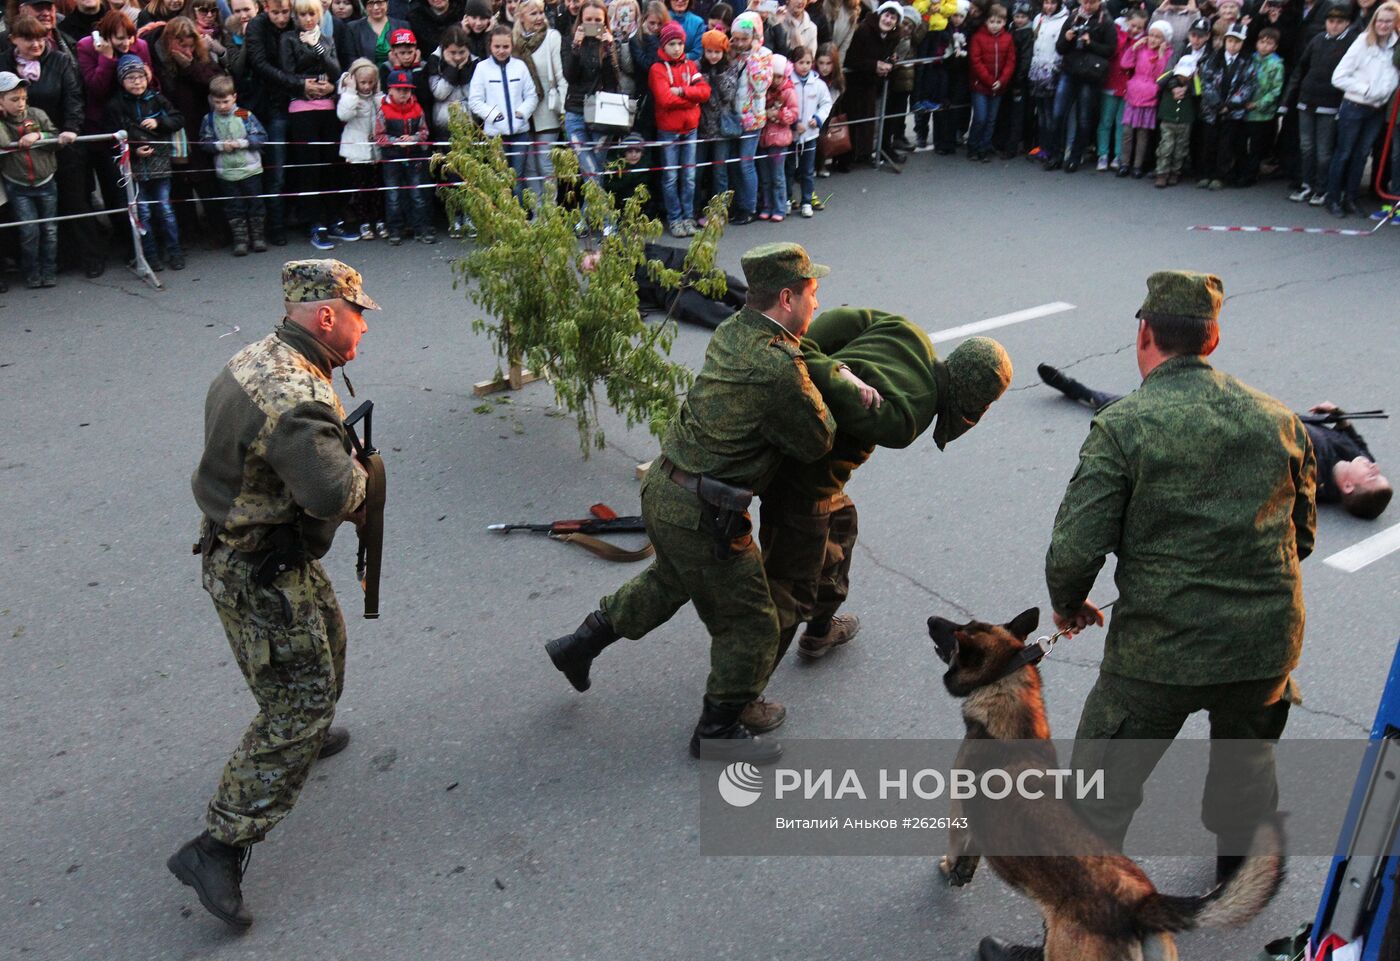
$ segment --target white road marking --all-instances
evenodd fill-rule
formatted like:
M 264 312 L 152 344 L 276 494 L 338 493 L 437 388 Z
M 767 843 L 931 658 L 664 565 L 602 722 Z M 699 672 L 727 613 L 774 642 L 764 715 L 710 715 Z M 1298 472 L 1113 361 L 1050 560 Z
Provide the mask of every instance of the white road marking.
M 1397 550 L 1400 549 L 1400 523 L 1324 559 L 1325 564 L 1348 573 L 1353 573 Z
M 1075 305 L 1064 302 L 1054 302 L 931 333 L 929 338 L 936 343 L 973 335 L 983 332 L 1075 309 Z

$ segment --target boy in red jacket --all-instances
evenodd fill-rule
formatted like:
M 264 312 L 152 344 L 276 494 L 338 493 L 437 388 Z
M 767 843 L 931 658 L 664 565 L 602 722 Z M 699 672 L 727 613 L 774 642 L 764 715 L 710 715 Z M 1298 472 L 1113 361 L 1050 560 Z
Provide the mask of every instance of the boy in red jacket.
M 649 81 L 654 102 L 657 140 L 663 143 L 662 193 L 671 236 L 679 238 L 693 235 L 697 229 L 695 221 L 690 216 L 694 208 L 696 134 L 700 116 L 700 105 L 710 98 L 711 88 L 695 63 L 685 55 L 686 34 L 678 22 L 671 21 L 661 29 L 658 61 L 651 66 Z
M 1006 8 L 998 3 L 989 7 L 984 28 L 973 35 L 969 47 L 969 64 L 971 84 L 972 124 L 968 139 L 968 160 L 991 162 L 992 137 L 1002 98 L 1009 89 L 1015 72 L 1016 56 L 1014 40 L 1005 29 L 1007 18 Z

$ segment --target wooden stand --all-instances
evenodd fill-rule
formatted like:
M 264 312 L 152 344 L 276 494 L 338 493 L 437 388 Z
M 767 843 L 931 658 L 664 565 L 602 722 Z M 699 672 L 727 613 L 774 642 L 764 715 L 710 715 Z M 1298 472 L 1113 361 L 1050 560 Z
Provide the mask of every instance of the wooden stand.
M 519 363 L 511 363 L 507 377 L 479 382 L 473 385 L 473 396 L 480 397 L 506 390 L 519 390 L 525 385 L 541 379 L 539 375 L 532 371 L 524 370 Z
M 640 480 L 642 479 L 650 468 L 653 462 L 651 461 L 646 461 L 635 466 L 635 479 Z

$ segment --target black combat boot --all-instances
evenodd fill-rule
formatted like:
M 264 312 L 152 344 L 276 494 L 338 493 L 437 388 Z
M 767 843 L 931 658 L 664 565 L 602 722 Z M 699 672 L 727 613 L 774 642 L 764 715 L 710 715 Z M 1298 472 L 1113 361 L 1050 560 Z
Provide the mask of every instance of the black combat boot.
M 233 256 L 238 257 L 246 256 L 249 251 L 249 235 L 248 222 L 240 218 L 230 218 L 228 222 L 233 242 L 232 252 Z
M 344 727 L 334 726 L 328 728 L 317 756 L 318 760 L 329 758 L 343 751 L 348 745 L 351 739 L 349 731 Z
M 1116 398 L 1111 395 L 1092 390 L 1080 382 L 1066 375 L 1058 369 L 1050 365 L 1042 363 L 1037 365 L 1037 371 L 1043 382 L 1068 398 L 1097 410 Z
M 202 905 L 212 914 L 229 925 L 238 928 L 247 928 L 254 920 L 243 905 L 240 884 L 251 846 L 237 847 L 218 841 L 205 832 L 188 842 L 167 860 L 167 867 L 183 884 L 193 887 Z
M 249 221 L 251 251 L 258 252 L 264 252 L 268 249 L 265 234 L 265 217 L 253 215 Z
M 617 640 L 619 636 L 603 611 L 599 610 L 590 614 L 572 634 L 546 642 L 546 649 L 555 667 L 564 674 L 577 691 L 584 692 L 590 687 L 589 671 L 592 661 L 609 645 Z
M 984 937 L 979 944 L 979 961 L 1044 961 L 1044 949 L 1040 946 L 1013 945 L 1001 939 L 993 937 Z
M 721 704 L 705 696 L 701 713 L 690 743 L 690 752 L 695 758 L 729 762 L 744 761 L 756 764 L 774 763 L 782 756 L 781 744 L 755 735 L 738 720 L 745 704 Z

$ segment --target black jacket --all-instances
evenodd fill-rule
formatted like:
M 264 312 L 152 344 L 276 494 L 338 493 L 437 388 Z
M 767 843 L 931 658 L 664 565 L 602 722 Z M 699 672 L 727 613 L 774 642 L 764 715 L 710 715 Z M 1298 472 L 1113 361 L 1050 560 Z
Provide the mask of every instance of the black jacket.
M 1063 72 L 1073 77 L 1079 76 L 1091 58 L 1102 58 L 1110 67 L 1117 54 L 1117 28 L 1104 10 L 1100 9 L 1097 15 L 1091 18 L 1080 11 L 1066 19 L 1055 48 L 1063 59 Z M 1075 37 L 1071 40 L 1068 34 L 1075 30 Z
M 58 132 L 81 132 L 85 117 L 85 98 L 82 83 L 74 59 L 51 45 L 40 58 L 40 79 L 28 85 L 28 105 L 46 112 Z M 18 73 L 16 52 L 12 45 L 6 44 L 0 54 L 0 70 Z
M 266 123 L 272 111 L 285 109 L 290 97 L 303 95 L 304 89 L 301 80 L 285 71 L 281 66 L 280 37 L 285 33 L 297 36 L 290 19 L 286 30 L 280 29 L 273 24 L 266 12 L 261 12 L 250 21 L 245 32 L 245 41 L 250 72 L 257 80 L 261 101 L 252 110 Z
M 1357 36 L 1353 29 L 1344 30 L 1337 38 L 1331 38 L 1324 32 L 1316 36 L 1307 46 L 1292 72 L 1281 102 L 1301 109 L 1305 107 L 1311 112 L 1336 113 L 1343 99 L 1342 91 L 1333 86 L 1331 80 L 1334 71 Z
M 617 68 L 611 56 L 603 55 L 601 42 L 595 38 L 584 38 L 580 46 L 575 49 L 568 40 L 563 44 L 562 58 L 564 75 L 568 88 L 564 109 L 570 113 L 583 113 L 585 97 L 600 91 L 615 92 L 619 91 L 619 80 Z
M 418 47 L 424 60 L 439 47 L 442 33 L 451 25 L 461 23 L 466 5 L 465 0 L 450 0 L 446 11 L 439 16 L 425 0 L 416 0 L 410 9 L 407 23 L 414 33 Z
M 104 4 L 98 14 L 87 14 L 77 9 L 63 17 L 62 21 L 58 25 L 58 30 L 64 34 L 75 45 L 82 39 L 90 35 L 96 28 L 96 24 L 107 11 L 108 7 Z
M 338 24 L 335 33 L 335 40 L 339 62 L 348 65 L 361 57 L 375 62 L 375 51 L 377 43 L 377 36 L 366 17 L 344 24 Z M 391 35 L 393 30 L 409 27 L 407 21 L 389 17 L 385 28 Z M 431 49 L 424 52 L 431 53 Z
M 1033 28 L 1029 24 L 1023 28 L 1013 28 L 1011 32 L 1015 50 L 1016 60 L 1016 66 L 1012 83 L 1012 90 L 1016 92 L 1025 92 L 1030 89 L 1029 74 L 1032 60 L 1035 37 Z
M 1321 503 L 1337 503 L 1342 499 L 1333 477 L 1333 469 L 1340 462 L 1354 459 L 1360 455 L 1372 460 L 1372 455 L 1362 438 L 1350 424 L 1345 427 L 1334 427 L 1304 423 L 1315 452 L 1317 469 L 1316 500 Z
M 331 84 L 337 84 L 342 71 L 332 44 L 328 38 L 322 36 L 315 46 L 309 46 L 301 40 L 298 31 L 287 31 L 279 37 L 279 57 L 282 71 L 303 81 L 323 77 Z

